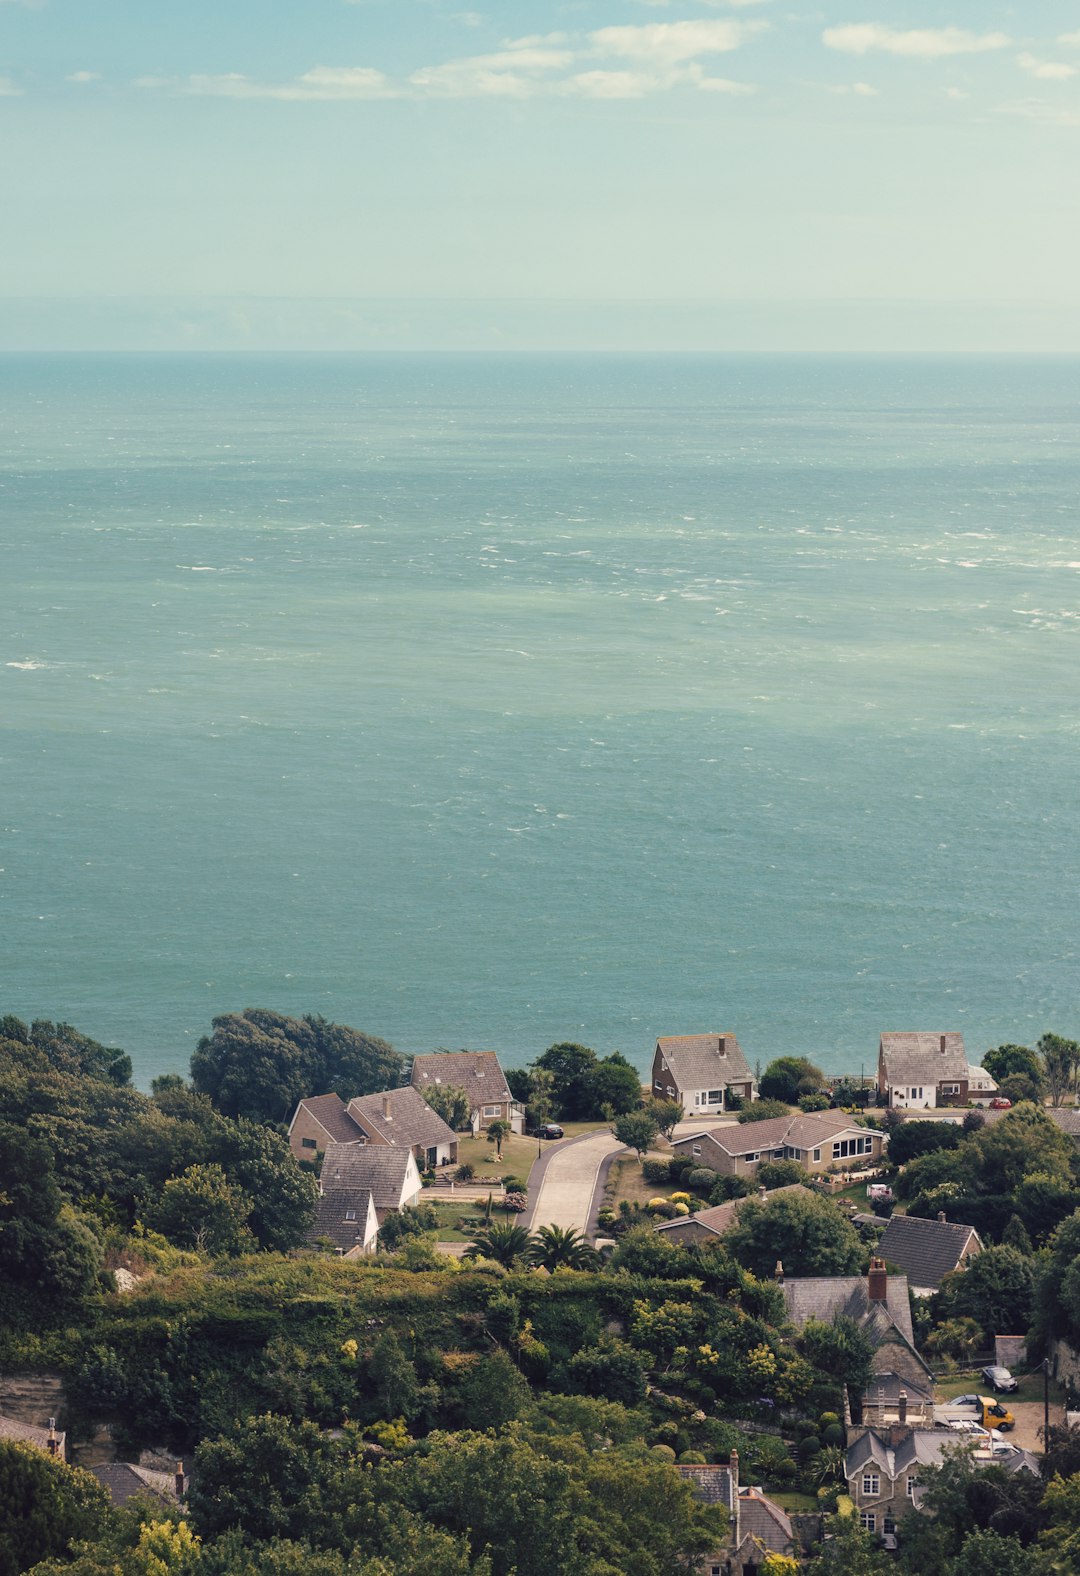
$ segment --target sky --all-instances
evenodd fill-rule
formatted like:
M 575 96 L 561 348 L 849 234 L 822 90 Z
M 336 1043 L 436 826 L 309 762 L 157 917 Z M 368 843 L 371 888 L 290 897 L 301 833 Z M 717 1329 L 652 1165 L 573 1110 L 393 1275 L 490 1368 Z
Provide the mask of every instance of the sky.
M 919 350 L 1080 351 L 1080 0 L 829 0 L 806 7 L 768 0 L 404 0 L 190 0 L 182 7 L 128 0 L 0 0 L 0 349 Z

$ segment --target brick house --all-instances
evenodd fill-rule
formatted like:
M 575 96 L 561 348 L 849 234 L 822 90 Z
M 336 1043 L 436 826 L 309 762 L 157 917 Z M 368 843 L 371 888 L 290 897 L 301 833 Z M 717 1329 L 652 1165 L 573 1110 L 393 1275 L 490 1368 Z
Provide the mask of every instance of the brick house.
M 496 1119 L 506 1121 L 515 1133 L 522 1133 L 524 1125 L 524 1108 L 512 1097 L 496 1052 L 449 1051 L 415 1056 L 413 1061 L 411 1085 L 421 1092 L 440 1086 L 462 1088 L 469 1100 L 471 1130 L 475 1136 Z
M 422 1192 L 422 1181 L 412 1150 L 406 1147 L 335 1143 L 329 1146 L 325 1153 L 319 1180 L 322 1198 L 351 1191 L 369 1192 L 379 1225 L 389 1212 L 400 1210 L 415 1202 Z
M 854 1168 L 876 1164 L 880 1160 L 886 1140 L 882 1132 L 860 1126 L 849 1117 L 828 1113 L 797 1113 L 756 1122 L 732 1123 L 680 1137 L 672 1143 L 673 1155 L 691 1155 L 695 1163 L 727 1175 L 754 1176 L 761 1162 L 776 1159 L 794 1159 L 810 1174 L 821 1174 L 836 1164 Z
M 655 1098 L 678 1101 L 688 1117 L 724 1111 L 729 1094 L 747 1102 L 757 1096 L 757 1085 L 734 1033 L 724 1032 L 660 1038 L 656 1043 L 652 1067 L 652 1093 Z
M 969 1098 L 970 1075 L 962 1034 L 958 1032 L 903 1031 L 882 1033 L 880 1037 L 877 1086 L 882 1102 L 897 1108 L 922 1109 L 965 1106 Z
M 312 1161 L 332 1143 L 352 1143 L 410 1147 L 419 1167 L 426 1169 L 457 1163 L 457 1136 L 412 1084 L 384 1092 L 355 1098 L 346 1104 L 336 1093 L 301 1100 L 289 1128 L 289 1144 L 296 1159 Z
M 676 1470 L 703 1503 L 723 1507 L 729 1515 L 729 1531 L 724 1545 L 700 1558 L 697 1563 L 698 1576 L 756 1576 L 766 1558 L 772 1553 L 798 1556 L 800 1550 L 789 1518 L 779 1505 L 768 1499 L 759 1488 L 739 1486 L 739 1454 L 732 1450 L 729 1465 L 676 1464 Z

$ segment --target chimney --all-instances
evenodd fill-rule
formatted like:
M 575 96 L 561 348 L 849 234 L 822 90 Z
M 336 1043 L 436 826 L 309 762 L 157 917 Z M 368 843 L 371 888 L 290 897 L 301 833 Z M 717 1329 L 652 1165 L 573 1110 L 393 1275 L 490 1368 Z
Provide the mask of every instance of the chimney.
M 174 1485 L 176 1497 L 178 1501 L 184 1499 L 185 1485 L 184 1465 L 183 1460 L 177 1460 L 175 1468 Z
M 937 1219 L 939 1223 L 947 1223 L 947 1218 L 945 1211 L 939 1211 L 937 1214 Z
M 731 1475 L 733 1490 L 737 1495 L 739 1483 L 739 1455 L 737 1449 L 732 1449 L 729 1458 L 729 1470 Z
M 940 1034 L 940 1052 L 943 1056 L 946 1054 L 946 1034 Z
M 782 1285 L 784 1282 L 784 1270 L 782 1262 L 778 1259 L 775 1266 L 775 1276 L 777 1284 Z
M 727 1055 L 726 1035 L 720 1035 L 718 1038 L 718 1054 L 723 1057 Z
M 899 1391 L 898 1404 L 898 1422 L 902 1425 L 906 1424 L 907 1420 L 908 1402 L 908 1396 L 906 1390 L 902 1389 Z
M 905 1423 L 889 1424 L 887 1432 L 890 1447 L 896 1449 L 912 1434 L 913 1430 L 911 1426 Z
M 59 1440 L 56 1433 L 55 1425 L 56 1419 L 50 1416 L 47 1442 L 47 1446 L 49 1454 L 54 1456 L 58 1454 L 59 1448 Z
M 870 1259 L 867 1287 L 868 1302 L 875 1303 L 885 1303 L 887 1299 L 887 1273 L 883 1259 L 876 1257 Z
M 392 1120 L 391 1103 L 391 1098 L 389 1093 L 383 1093 L 382 1098 L 382 1115 L 385 1120 Z

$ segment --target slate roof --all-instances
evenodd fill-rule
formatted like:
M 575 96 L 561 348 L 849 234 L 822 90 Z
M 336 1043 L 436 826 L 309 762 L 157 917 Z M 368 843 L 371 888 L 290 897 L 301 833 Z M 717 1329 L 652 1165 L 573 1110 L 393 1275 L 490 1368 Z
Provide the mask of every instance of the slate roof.
M 319 1096 L 306 1098 L 299 1103 L 298 1110 L 303 1107 L 317 1120 L 327 1133 L 331 1141 L 346 1143 L 361 1141 L 363 1135 L 354 1122 L 349 1118 L 344 1101 L 334 1092 Z
M 369 1220 L 369 1205 L 372 1201 L 371 1189 L 355 1187 L 336 1187 L 323 1194 L 317 1201 L 314 1219 L 305 1234 L 305 1240 L 312 1244 L 327 1238 L 343 1253 L 348 1253 L 357 1247 L 366 1245 Z M 354 1219 L 346 1219 L 347 1211 L 354 1214 Z
M 757 1548 L 780 1554 L 790 1554 L 796 1543 L 792 1522 L 781 1507 L 753 1488 L 740 1490 L 738 1507 L 740 1543 L 748 1536 Z
M 906 1341 L 914 1347 L 907 1279 L 904 1275 L 888 1275 L 886 1283 L 886 1301 L 870 1303 L 866 1276 L 786 1278 L 782 1286 L 789 1320 L 801 1329 L 812 1318 L 828 1323 L 842 1316 L 864 1325 L 873 1338 L 876 1333 L 881 1340 L 890 1324 L 899 1330 Z
M 748 1202 L 768 1202 L 778 1195 L 795 1191 L 806 1193 L 813 1191 L 800 1183 L 785 1185 L 767 1192 L 764 1199 L 757 1193 L 725 1202 L 686 1216 L 659 1222 L 655 1229 L 660 1232 L 670 1232 L 679 1227 L 684 1227 L 692 1222 L 702 1225 L 719 1237 L 732 1226 L 740 1208 Z
M 1080 1108 L 1049 1108 L 1047 1113 L 1051 1119 L 1062 1131 L 1076 1139 L 1080 1140 Z
M 680 1090 L 718 1088 L 734 1082 L 752 1081 L 752 1076 L 744 1054 L 734 1034 L 729 1031 L 659 1038 L 657 1044 Z M 721 1042 L 725 1051 L 721 1055 Z
M 114 1505 L 120 1508 L 135 1496 L 151 1494 L 168 1504 L 177 1504 L 177 1498 L 174 1475 L 148 1469 L 131 1463 L 107 1463 L 88 1468 L 107 1491 Z
M 355 1098 L 349 1102 L 347 1113 L 368 1132 L 382 1138 L 389 1144 L 430 1148 L 457 1142 L 457 1135 L 428 1103 L 418 1088 L 410 1084 L 388 1091 Z M 384 1102 L 389 1102 L 389 1119 L 384 1113 Z
M 880 1048 L 886 1086 L 900 1085 L 935 1086 L 941 1081 L 958 1082 L 966 1080 L 968 1064 L 962 1034 L 957 1032 L 902 1031 L 881 1033 Z
M 851 1133 L 862 1137 L 873 1136 L 874 1130 L 861 1126 L 846 1116 L 800 1112 L 755 1122 L 733 1123 L 701 1129 L 707 1136 L 728 1154 L 734 1156 L 787 1146 L 805 1150 L 830 1143 L 843 1134 Z M 674 1147 L 691 1142 L 700 1135 L 694 1132 L 676 1140 Z
M 896 1445 L 892 1445 L 886 1436 L 871 1428 L 850 1446 L 845 1456 L 845 1476 L 850 1479 L 866 1467 L 874 1466 L 891 1481 L 915 1467 L 937 1465 L 945 1451 L 956 1447 L 959 1441 L 956 1433 L 947 1429 L 908 1429 Z
M 420 1090 L 438 1084 L 463 1088 L 474 1111 L 487 1104 L 511 1102 L 512 1097 L 496 1053 L 491 1051 L 458 1051 L 418 1055 L 413 1060 L 411 1083 Z
M 0 1415 L 0 1439 L 29 1444 L 48 1453 L 49 1445 L 49 1429 L 26 1424 L 6 1416 Z M 57 1443 L 57 1455 L 64 1459 L 66 1444 L 66 1435 L 59 1431 L 54 1431 L 54 1438 Z
M 334 1143 L 326 1148 L 319 1179 L 324 1194 L 344 1189 L 357 1189 L 370 1191 L 377 1210 L 395 1209 L 399 1207 L 411 1156 L 411 1149 L 398 1146 Z
M 710 1505 L 722 1505 L 730 1512 L 734 1511 L 736 1485 L 730 1466 L 694 1464 L 676 1464 L 676 1469 L 685 1480 L 690 1483 L 696 1497 L 704 1503 Z
M 877 1252 L 883 1258 L 895 1264 L 907 1277 L 912 1286 L 938 1288 L 945 1275 L 957 1269 L 963 1254 L 974 1238 L 975 1252 L 983 1246 L 973 1228 L 967 1225 L 913 1217 L 908 1215 L 893 1215 L 877 1246 Z

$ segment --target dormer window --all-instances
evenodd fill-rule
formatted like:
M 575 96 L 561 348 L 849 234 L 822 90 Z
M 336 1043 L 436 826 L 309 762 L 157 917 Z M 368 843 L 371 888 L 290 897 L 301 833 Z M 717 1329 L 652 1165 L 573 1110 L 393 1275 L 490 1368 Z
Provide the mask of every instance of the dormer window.
M 356 1221 L 357 1217 L 357 1213 L 355 1209 L 346 1209 L 345 1214 L 345 1221 Z

